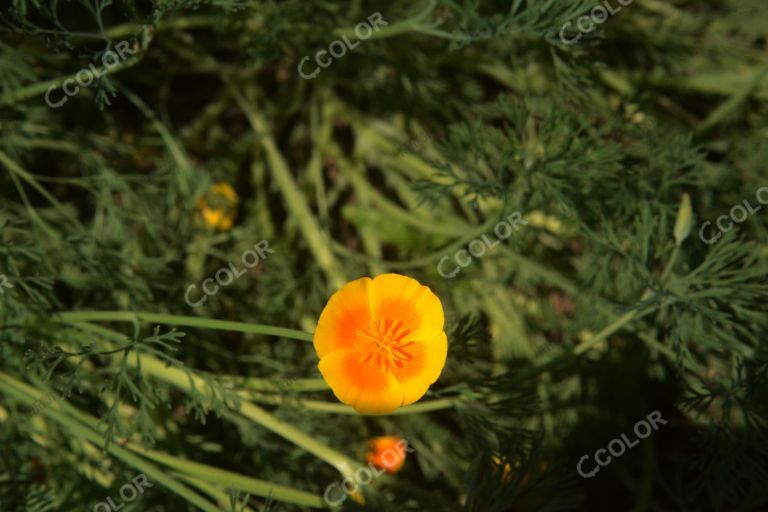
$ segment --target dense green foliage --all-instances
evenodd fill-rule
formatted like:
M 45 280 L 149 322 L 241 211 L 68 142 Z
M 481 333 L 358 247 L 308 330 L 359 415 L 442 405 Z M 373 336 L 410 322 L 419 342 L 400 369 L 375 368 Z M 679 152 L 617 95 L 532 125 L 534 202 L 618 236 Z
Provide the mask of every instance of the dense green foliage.
M 364 489 L 365 505 L 347 498 L 343 509 L 515 511 L 756 511 L 768 508 L 768 5 L 764 0 L 634 0 L 586 33 L 576 21 L 599 2 L 588 0 L 489 1 L 8 0 L 0 16 L 0 511 L 90 510 L 142 473 L 154 484 L 122 511 L 299 510 L 322 505 L 325 490 L 364 463 L 367 440 L 378 435 L 401 435 L 413 449 L 400 473 L 376 479 Z M 419 403 L 385 416 L 362 416 L 338 402 L 319 376 L 310 334 L 330 294 L 351 279 L 385 272 L 406 274 L 429 286 L 444 302 L 450 351 L 442 376 Z M 578 475 L 577 462 L 605 447 L 655 410 L 668 423 L 588 479 Z M 185 298 L 192 284 L 199 300 L 201 283 L 265 240 L 273 252 L 197 307 Z M 239 196 L 233 229 L 211 230 L 200 220 L 201 201 L 216 182 L 230 183 Z M 387 24 L 321 68 L 315 56 L 378 12 Z M 126 57 L 70 97 L 65 82 L 126 42 Z M 525 221 L 500 243 L 476 256 L 477 240 L 498 238 L 498 224 L 518 212 Z

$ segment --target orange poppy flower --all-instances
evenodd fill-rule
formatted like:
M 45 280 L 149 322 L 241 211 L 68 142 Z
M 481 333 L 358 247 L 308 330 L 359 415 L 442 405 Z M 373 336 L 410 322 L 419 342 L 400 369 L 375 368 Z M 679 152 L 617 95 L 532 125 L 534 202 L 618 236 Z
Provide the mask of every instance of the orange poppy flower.
M 320 359 L 318 368 L 337 398 L 362 413 L 383 414 L 418 401 L 439 377 L 447 357 L 447 339 L 444 329 L 444 312 L 440 301 L 430 289 L 411 278 L 396 274 L 383 274 L 373 279 L 366 277 L 348 283 L 331 297 L 321 315 L 314 336 L 314 347 Z
M 395 436 L 383 436 L 372 439 L 369 443 L 369 450 L 366 458 L 368 463 L 391 474 L 398 472 L 402 467 L 405 461 L 407 443 L 402 438 Z
M 227 231 L 233 227 L 238 199 L 236 192 L 230 185 L 224 182 L 219 182 L 212 186 L 210 190 L 203 196 L 197 199 L 196 206 L 198 212 L 203 222 L 208 228 L 217 229 L 221 231 Z

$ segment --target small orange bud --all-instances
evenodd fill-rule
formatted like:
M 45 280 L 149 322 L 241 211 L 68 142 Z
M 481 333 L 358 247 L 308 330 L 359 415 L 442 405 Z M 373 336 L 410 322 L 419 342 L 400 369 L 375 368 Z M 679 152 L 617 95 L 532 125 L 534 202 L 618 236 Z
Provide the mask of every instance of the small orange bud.
M 398 472 L 402 467 L 405 461 L 407 442 L 401 438 L 396 436 L 383 436 L 372 439 L 369 443 L 369 450 L 367 454 L 367 462 L 378 468 L 383 470 L 391 474 Z

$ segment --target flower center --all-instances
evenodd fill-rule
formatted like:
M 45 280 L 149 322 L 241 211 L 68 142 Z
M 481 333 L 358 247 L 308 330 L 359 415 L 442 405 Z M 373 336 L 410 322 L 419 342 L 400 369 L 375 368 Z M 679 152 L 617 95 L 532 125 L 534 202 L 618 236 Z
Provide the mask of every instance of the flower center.
M 377 365 L 387 372 L 393 366 L 401 368 L 406 361 L 412 360 L 413 356 L 406 352 L 406 348 L 414 344 L 412 341 L 408 342 L 403 340 L 412 330 L 403 328 L 402 321 L 380 318 L 376 321 L 372 319 L 368 331 L 357 329 L 356 334 L 365 339 L 364 349 L 367 353 L 360 362 L 365 363 L 376 357 Z

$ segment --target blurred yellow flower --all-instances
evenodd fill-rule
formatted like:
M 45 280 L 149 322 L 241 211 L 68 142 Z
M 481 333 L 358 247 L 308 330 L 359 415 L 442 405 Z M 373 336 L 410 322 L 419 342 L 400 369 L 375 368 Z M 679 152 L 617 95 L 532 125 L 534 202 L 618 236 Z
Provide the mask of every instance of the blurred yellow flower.
M 564 230 L 563 223 L 558 218 L 551 215 L 548 215 L 538 210 L 534 210 L 526 214 L 526 219 L 532 226 L 546 229 L 555 235 L 563 234 Z
M 497 471 L 501 470 L 501 482 L 504 484 L 510 484 L 513 479 L 513 471 L 519 470 L 521 466 L 520 460 L 516 459 L 512 461 L 505 461 L 500 457 L 496 455 L 492 455 L 492 464 L 495 470 Z M 522 477 L 517 484 L 519 487 L 523 487 L 527 485 L 532 475 L 536 476 L 545 472 L 548 466 L 548 462 L 546 460 L 542 460 L 535 469 L 522 475 Z
M 504 462 L 502 466 L 502 459 L 496 455 L 492 455 L 492 464 L 495 469 L 502 467 L 502 482 L 506 484 L 510 482 L 512 475 L 512 465 L 508 462 Z M 521 462 L 517 461 L 515 463 L 515 468 L 519 468 Z
M 366 458 L 368 463 L 391 474 L 398 472 L 402 467 L 406 458 L 406 448 L 407 444 L 405 440 L 397 436 L 382 436 L 372 439 L 369 443 L 369 449 Z
M 396 274 L 383 274 L 373 279 L 366 277 L 348 283 L 331 297 L 320 316 L 314 336 L 314 347 L 320 359 L 318 368 L 337 398 L 362 413 L 384 414 L 419 400 L 439 377 L 447 357 L 447 337 L 444 331 L 444 312 L 440 301 L 430 289 L 412 278 Z
M 206 227 L 222 231 L 226 231 L 232 228 L 234 222 L 238 200 L 238 197 L 234 189 L 227 182 L 217 182 L 211 188 L 205 195 L 198 198 L 196 204 L 196 208 L 198 213 Z

